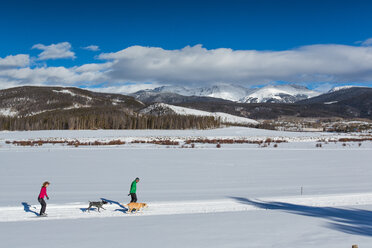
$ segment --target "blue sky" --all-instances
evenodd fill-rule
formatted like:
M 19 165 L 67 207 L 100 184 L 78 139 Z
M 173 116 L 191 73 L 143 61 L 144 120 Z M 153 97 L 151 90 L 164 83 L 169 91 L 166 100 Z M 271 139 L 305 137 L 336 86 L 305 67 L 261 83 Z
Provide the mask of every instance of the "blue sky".
M 0 88 L 27 84 L 102 87 L 112 90 L 123 90 L 123 84 L 141 84 L 151 82 L 155 85 L 170 84 L 184 85 L 226 83 L 233 83 L 247 86 L 262 85 L 274 82 L 284 82 L 304 84 L 314 87 L 338 84 L 370 84 L 372 80 L 372 69 L 364 64 L 369 62 L 372 31 L 372 1 L 293 1 L 233 1 L 140 1 L 93 1 L 14 1 L 3 2 L 0 11 Z M 238 77 L 227 72 L 213 77 L 205 76 L 209 73 L 213 74 L 227 61 L 239 61 L 225 65 L 229 71 L 237 69 L 236 74 L 245 75 Z M 306 63 L 307 58 L 311 58 L 313 64 L 319 63 L 331 67 L 336 63 L 338 67 L 327 72 L 322 67 L 303 70 L 312 66 Z M 53 44 L 64 44 L 55 57 L 55 50 L 43 57 L 38 55 Z M 9 65 L 11 58 L 6 56 L 25 55 L 29 58 L 17 57 L 22 62 Z M 274 65 L 269 64 L 279 56 L 283 57 L 283 61 L 293 61 L 282 67 L 278 66 L 282 61 L 276 61 Z M 92 63 L 96 64 L 96 69 L 75 69 Z M 87 50 L 82 47 L 95 45 L 100 49 Z M 152 66 L 155 62 L 162 65 L 156 71 Z M 303 67 L 295 66 L 299 64 L 298 57 L 305 62 Z M 185 62 L 195 59 L 195 68 Z M 350 60 L 348 64 L 340 64 L 340 59 Z M 260 68 L 251 60 L 255 60 L 263 64 Z M 343 73 L 346 68 L 353 68 L 356 70 Z M 221 59 L 220 63 L 213 65 L 216 58 Z M 323 53 L 332 50 L 328 58 Z M 184 48 L 189 46 L 195 48 L 190 51 Z M 62 80 L 58 77 L 71 77 L 67 80 Z M 363 56 L 361 60 L 357 62 L 357 56 Z M 226 47 L 232 51 L 219 50 Z M 243 56 L 236 51 L 244 51 Z M 321 49 L 313 45 L 322 45 Z M 239 62 L 246 65 L 241 68 Z M 251 53 L 258 52 L 257 57 Z M 191 79 L 185 79 L 191 74 Z M 156 48 L 164 50 L 159 52 Z M 179 75 L 174 74 L 179 70 Z

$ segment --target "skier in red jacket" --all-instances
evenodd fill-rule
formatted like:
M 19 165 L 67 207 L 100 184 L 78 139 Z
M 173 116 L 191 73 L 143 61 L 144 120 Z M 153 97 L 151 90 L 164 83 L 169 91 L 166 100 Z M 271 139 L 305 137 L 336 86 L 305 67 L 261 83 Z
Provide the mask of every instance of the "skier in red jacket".
M 46 217 L 48 215 L 45 212 L 47 204 L 46 203 L 44 199 L 45 196 L 49 201 L 49 198 L 47 194 L 47 188 L 50 184 L 51 183 L 47 181 L 43 183 L 40 193 L 38 197 L 38 200 L 41 205 L 40 216 Z

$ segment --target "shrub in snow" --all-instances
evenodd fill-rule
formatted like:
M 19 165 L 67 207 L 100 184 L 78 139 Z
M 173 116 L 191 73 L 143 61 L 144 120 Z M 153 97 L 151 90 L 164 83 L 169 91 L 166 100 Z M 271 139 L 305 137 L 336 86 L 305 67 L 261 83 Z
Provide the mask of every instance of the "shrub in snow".
M 211 139 L 203 138 L 205 139 L 199 138 L 197 139 L 189 139 L 185 141 L 186 144 L 197 143 L 217 144 L 256 144 L 260 145 L 267 141 L 268 139 L 264 140 L 257 140 L 237 139 Z M 273 140 L 269 139 L 270 143 L 271 142 L 279 143 L 288 142 L 287 140 Z
M 341 138 L 337 141 L 344 142 L 357 142 L 368 141 L 372 141 L 372 138 L 368 137 L 364 137 L 362 138 Z

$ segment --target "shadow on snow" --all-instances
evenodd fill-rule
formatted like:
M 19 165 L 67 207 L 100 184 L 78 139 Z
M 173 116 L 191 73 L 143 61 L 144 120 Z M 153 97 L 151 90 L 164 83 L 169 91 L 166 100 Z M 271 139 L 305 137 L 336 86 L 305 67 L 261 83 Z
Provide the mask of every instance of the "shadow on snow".
M 89 210 L 90 211 L 94 211 L 98 209 L 96 208 L 88 208 L 90 209 L 86 208 L 81 208 L 79 209 L 83 212 L 87 212 Z
M 114 204 L 120 207 L 119 209 L 115 209 L 114 211 L 119 211 L 125 213 L 126 213 L 128 209 L 123 206 L 122 204 L 117 201 L 111 200 L 104 198 L 99 198 L 103 201 L 104 201 L 108 202 L 111 206 L 111 204 Z M 88 208 L 81 208 L 79 209 L 83 212 L 87 212 L 88 210 Z M 95 210 L 98 208 L 90 208 L 89 211 Z
M 330 221 L 327 225 L 329 228 L 350 234 L 369 236 L 372 236 L 372 211 L 359 209 L 349 208 L 321 207 L 316 207 L 292 204 L 283 202 L 268 202 L 253 200 L 247 198 L 239 197 L 229 197 L 241 203 L 248 204 L 259 208 L 273 210 L 281 210 L 289 213 L 313 217 L 322 218 L 326 219 Z
M 129 210 L 122 205 L 122 204 L 117 201 L 115 201 L 108 199 L 104 198 L 100 198 L 101 200 L 106 201 L 110 204 L 114 204 L 118 206 L 119 207 L 121 208 L 118 209 L 113 210 L 115 211 L 119 211 L 125 213 Z
M 30 205 L 26 202 L 22 202 L 21 204 L 23 205 L 25 213 L 26 212 L 27 212 L 35 214 L 36 216 L 40 216 L 38 215 L 40 214 L 35 211 L 30 209 L 31 205 Z M 34 208 L 36 209 L 35 206 Z

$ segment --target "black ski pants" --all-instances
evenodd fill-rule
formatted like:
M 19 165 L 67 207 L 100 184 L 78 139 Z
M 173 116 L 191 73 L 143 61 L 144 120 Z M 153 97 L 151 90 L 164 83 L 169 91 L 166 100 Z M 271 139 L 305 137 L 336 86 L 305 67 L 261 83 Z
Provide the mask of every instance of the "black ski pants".
M 38 198 L 38 200 L 41 205 L 40 215 L 43 215 L 41 214 L 45 213 L 47 204 L 46 203 L 44 199 L 42 198 Z
M 130 193 L 131 198 L 131 202 L 137 202 L 137 198 L 136 193 Z

